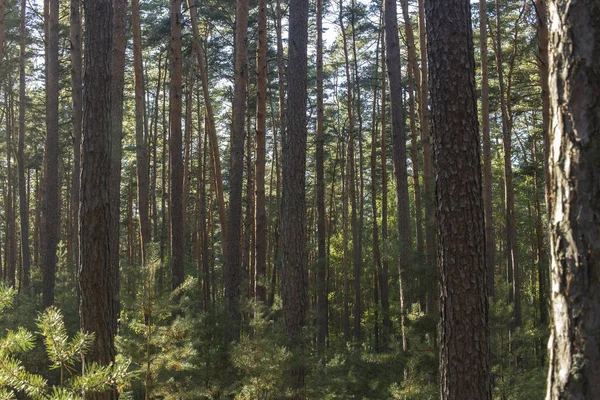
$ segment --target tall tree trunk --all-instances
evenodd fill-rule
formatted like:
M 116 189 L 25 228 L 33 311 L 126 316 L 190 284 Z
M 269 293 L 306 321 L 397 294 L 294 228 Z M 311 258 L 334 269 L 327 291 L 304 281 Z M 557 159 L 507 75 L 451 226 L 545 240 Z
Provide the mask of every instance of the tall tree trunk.
M 4 53 L 4 43 L 5 39 L 4 26 L 4 22 L 6 3 L 5 5 L 6 0 L 0 0 L 0 67 L 3 63 Z
M 80 240 L 81 270 L 79 276 L 79 284 L 81 292 L 80 312 L 82 330 L 95 333 L 95 340 L 86 357 L 86 361 L 107 365 L 115 360 L 114 337 L 116 333 L 114 322 L 118 311 L 114 301 L 117 278 L 112 267 L 111 234 L 110 230 L 112 214 L 109 189 L 110 183 L 111 144 L 111 107 L 113 84 L 111 80 L 111 54 L 113 50 L 113 0 L 98 0 L 93 3 L 84 1 L 85 23 L 85 77 L 84 75 L 82 162 L 80 220 Z M 90 398 L 107 400 L 112 397 L 108 391 L 91 396 Z
M 394 167 L 397 199 L 397 225 L 400 238 L 398 261 L 397 259 L 400 284 L 400 304 L 402 316 L 402 341 L 403 349 L 407 349 L 407 341 L 405 325 L 405 316 L 411 303 L 410 297 L 406 291 L 405 283 L 410 282 L 410 259 L 412 258 L 411 249 L 412 240 L 411 235 L 406 158 L 406 141 L 404 129 L 404 118 L 403 114 L 399 44 L 396 3 L 392 0 L 385 0 L 385 11 L 384 15 L 385 25 L 386 59 L 389 82 L 392 124 L 393 160 Z
M 207 122 L 206 127 L 209 135 L 211 150 L 212 168 L 216 183 L 217 198 L 219 214 L 219 219 L 223 238 L 222 242 L 227 244 L 227 212 L 225 206 L 221 163 L 216 130 L 208 79 L 208 73 L 204 51 L 200 43 L 200 39 L 196 11 L 196 5 L 192 4 L 192 0 L 187 0 L 188 7 L 190 11 L 190 16 L 192 24 L 193 38 L 193 45 L 198 61 L 198 66 L 202 83 L 204 100 L 207 116 Z M 226 245 L 222 245 L 223 252 L 226 259 Z
M 354 289 L 355 293 L 354 306 L 354 339 L 357 344 L 361 341 L 361 331 L 360 278 L 361 274 L 359 236 L 359 230 L 357 218 L 357 211 L 355 168 L 355 157 L 354 148 L 355 134 L 353 90 L 353 85 L 350 72 L 350 64 L 346 31 L 343 19 L 343 3 L 341 0 L 340 5 L 339 18 L 343 41 L 347 94 L 347 99 L 348 127 L 349 133 L 348 137 L 347 164 L 348 195 L 351 203 L 351 213 L 350 222 L 352 234 L 353 261 L 354 273 Z
M 185 242 L 182 199 L 183 183 L 182 136 L 181 118 L 182 114 L 182 61 L 181 0 L 173 0 L 171 4 L 171 71 L 170 104 L 169 169 L 170 180 L 169 201 L 170 210 L 171 262 L 171 289 L 175 290 L 184 282 Z
M 125 57 L 127 21 L 127 0 L 113 0 L 112 44 L 111 65 L 111 95 L 110 104 L 111 108 L 110 169 L 110 182 L 109 186 L 110 204 L 110 246 L 112 275 L 115 280 L 113 302 L 114 300 L 113 330 L 116 331 L 120 309 L 119 295 L 120 291 L 119 247 L 120 198 L 121 170 L 123 126 L 123 112 Z
M 132 20 L 135 85 L 135 116 L 136 160 L 137 184 L 138 206 L 139 219 L 141 242 L 141 260 L 143 265 L 146 265 L 148 261 L 147 254 L 147 246 L 151 241 L 151 232 L 149 212 L 149 156 L 147 144 L 148 143 L 147 132 L 145 132 L 145 115 L 146 111 L 145 98 L 145 87 L 142 60 L 141 31 L 139 9 L 139 0 L 132 0 Z
M 14 182 L 12 170 L 12 139 L 14 123 L 14 119 L 12 93 L 12 84 L 10 76 L 8 80 L 7 91 L 5 95 L 6 149 L 7 182 L 5 200 L 6 238 L 6 252 L 5 259 L 6 265 L 4 277 L 7 286 L 16 288 L 16 228 L 14 208 Z
M 240 291 L 242 272 L 240 243 L 242 223 L 242 196 L 244 149 L 245 132 L 246 90 L 248 79 L 247 44 L 248 12 L 248 0 L 237 0 L 236 12 L 235 78 L 233 108 L 233 131 L 231 140 L 230 173 L 230 188 L 228 222 L 227 253 L 225 265 L 225 289 L 227 308 L 231 325 L 228 331 L 228 341 L 239 339 L 241 321 L 240 306 Z
M 548 13 L 546 3 L 547 0 L 536 0 L 535 4 L 536 8 L 537 22 L 538 48 L 538 68 L 540 77 L 542 93 L 542 133 L 544 153 L 543 163 L 546 212 L 549 221 L 552 214 L 551 206 L 552 200 L 552 191 L 550 185 L 550 171 L 548 163 L 549 159 L 548 157 L 550 149 L 549 131 L 550 117 L 550 98 L 548 76 Z M 549 293 L 547 288 L 548 276 L 548 257 L 546 251 L 542 251 L 538 266 L 539 282 L 539 288 L 540 322 L 542 326 L 547 326 L 549 321 L 548 298 Z
M 553 322 L 549 346 L 550 352 L 550 365 L 547 399 L 600 399 L 600 342 L 599 338 L 600 326 L 600 241 L 598 226 L 600 219 L 600 171 L 598 164 L 600 149 L 600 126 L 597 119 L 600 114 L 600 6 L 596 0 L 553 0 L 550 9 L 550 25 L 552 29 L 550 43 L 550 122 L 550 152 L 549 156 L 552 208 L 551 229 L 551 250 L 552 308 Z
M 509 302 L 514 303 L 513 308 L 513 318 L 510 324 L 511 332 L 521 325 L 520 280 L 516 234 L 516 227 L 514 207 L 514 191 L 512 167 L 512 132 L 511 113 L 509 112 L 510 92 L 510 88 L 506 88 L 504 79 L 502 55 L 502 41 L 500 27 L 500 5 L 499 0 L 496 0 L 496 37 L 495 43 L 496 63 L 498 74 L 502 120 L 503 145 L 504 149 L 504 162 L 506 237 L 506 252 L 509 280 L 512 285 L 509 294 Z M 514 63 L 514 58 L 510 61 L 509 83 Z
M 73 261 L 75 269 L 77 275 L 80 269 L 79 240 L 79 214 L 80 192 L 81 156 L 82 116 L 83 112 L 82 103 L 82 78 L 81 17 L 80 12 L 81 2 L 78 0 L 70 0 L 70 28 L 71 62 L 72 111 L 73 164 L 72 189 L 72 229 L 73 245 L 74 249 L 73 254 Z
M 411 158 L 413 178 L 415 207 L 414 205 L 415 214 L 417 253 L 420 262 L 424 262 L 424 248 L 423 241 L 421 192 L 419 178 L 419 166 L 418 153 L 417 134 L 415 116 L 415 101 L 414 94 L 416 89 L 418 98 L 420 85 L 420 75 L 417 67 L 414 34 L 408 10 L 408 0 L 403 0 L 401 4 L 408 46 L 408 64 L 407 73 L 408 77 L 409 111 L 409 119 L 411 139 Z
M 256 61 L 257 75 L 257 98 L 256 121 L 256 149 L 255 172 L 255 220 L 254 224 L 255 230 L 255 251 L 256 257 L 255 266 L 256 270 L 255 283 L 256 299 L 266 304 L 266 268 L 267 246 L 267 226 L 265 196 L 265 156 L 266 146 L 265 142 L 266 128 L 267 78 L 267 0 L 260 0 L 258 7 L 259 34 Z
M 306 249 L 305 236 L 306 231 L 305 210 L 305 185 L 307 130 L 306 108 L 307 104 L 307 53 L 308 31 L 308 0 L 299 0 L 289 3 L 289 43 L 293 43 L 288 49 L 288 69 L 287 126 L 283 144 L 282 238 L 282 259 L 281 274 L 284 323 L 288 346 L 293 355 L 293 363 L 288 371 L 290 388 L 293 392 L 292 398 L 299 399 L 304 397 L 305 375 L 305 367 L 303 362 L 304 348 L 302 337 L 302 329 L 305 324 L 307 299 Z
M 479 4 L 480 20 L 480 44 L 482 80 L 481 87 L 481 122 L 483 142 L 483 155 L 484 161 L 483 180 L 484 200 L 485 222 L 486 252 L 487 284 L 489 296 L 494 296 L 495 292 L 494 276 L 495 254 L 495 239 L 492 203 L 492 180 L 491 157 L 490 131 L 489 120 L 489 95 L 488 72 L 487 28 L 487 23 L 486 0 L 480 0 Z
M 25 162 L 24 150 L 25 144 L 25 114 L 26 104 L 25 81 L 26 45 L 26 0 L 21 0 L 20 40 L 19 79 L 19 129 L 18 152 L 19 199 L 20 214 L 21 232 L 22 279 L 21 286 L 26 289 L 29 287 L 30 279 L 31 259 L 29 241 L 29 213 L 27 200 L 27 196 L 25 172 L 26 167 Z
M 381 111 L 380 115 L 381 121 L 381 164 L 382 208 L 381 215 L 382 225 L 381 229 L 382 233 L 382 242 L 384 249 L 388 244 L 388 237 L 387 218 L 388 206 L 387 199 L 388 195 L 387 170 L 387 149 L 386 102 L 386 74 L 385 51 L 385 36 L 382 31 L 381 66 L 382 64 L 381 89 Z M 393 326 L 390 318 L 389 289 L 389 266 L 387 254 L 384 253 L 382 260 L 382 269 L 379 275 L 379 287 L 381 295 L 382 315 L 382 325 L 381 346 L 384 351 L 388 349 Z
M 46 135 L 44 159 L 44 172 L 43 176 L 44 184 L 42 218 L 42 258 L 43 292 L 42 304 L 44 308 L 51 306 L 54 302 L 54 293 L 57 258 L 56 252 L 58 243 L 60 220 L 59 193 L 59 179 L 58 175 L 59 163 L 59 124 L 58 120 L 59 104 L 59 94 L 58 77 L 59 73 L 58 54 L 58 39 L 59 0 L 45 0 L 48 4 L 47 24 L 46 85 Z
M 318 233 L 317 244 L 318 248 L 317 265 L 317 323 L 318 327 L 317 338 L 317 350 L 320 356 L 324 353 L 328 321 L 326 271 L 327 267 L 326 248 L 325 184 L 324 165 L 324 116 L 323 93 L 323 40 L 322 36 L 323 25 L 323 5 L 322 0 L 317 0 L 316 7 L 317 19 L 316 23 L 317 37 L 317 57 L 316 61 L 317 85 L 317 131 L 316 148 L 317 210 L 318 214 L 317 219 L 317 227 Z
M 432 0 L 427 3 L 426 10 L 428 23 L 427 30 L 436 167 L 439 256 L 441 328 L 440 355 L 441 399 L 491 399 L 488 306 L 486 283 L 485 242 L 481 173 L 475 83 L 475 66 L 471 23 L 470 4 L 468 0 Z M 462 64 L 467 68 L 455 68 Z

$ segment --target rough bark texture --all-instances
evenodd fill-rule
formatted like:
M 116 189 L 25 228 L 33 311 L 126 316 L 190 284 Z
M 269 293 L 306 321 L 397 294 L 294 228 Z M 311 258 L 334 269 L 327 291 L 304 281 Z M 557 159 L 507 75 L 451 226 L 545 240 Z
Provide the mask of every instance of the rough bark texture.
M 257 52 L 257 98 L 256 121 L 255 198 L 256 203 L 255 208 L 255 266 L 256 270 L 255 283 L 256 299 L 266 304 L 266 273 L 267 251 L 267 224 L 265 200 L 265 150 L 267 89 L 267 0 L 259 0 L 258 9 L 259 38 Z
M 55 278 L 57 259 L 56 252 L 57 248 L 60 222 L 59 191 L 59 132 L 58 116 L 59 108 L 58 97 L 59 93 L 58 78 L 59 73 L 58 54 L 58 34 L 59 0 L 47 0 L 48 4 L 47 36 L 46 73 L 46 136 L 44 158 L 44 171 L 43 178 L 44 184 L 42 216 L 42 255 L 43 292 L 42 303 L 44 308 L 51 306 L 54 301 Z
M 85 20 L 85 63 L 83 115 L 84 120 L 82 148 L 81 200 L 80 211 L 80 242 L 81 268 L 79 276 L 79 283 L 81 294 L 80 311 L 82 331 L 95 332 L 96 338 L 92 347 L 86 357 L 87 362 L 97 362 L 102 365 L 106 365 L 113 361 L 115 356 L 114 337 L 116 331 L 114 323 L 118 309 L 115 306 L 115 289 L 117 278 L 112 267 L 110 227 L 112 216 L 109 191 L 110 179 L 111 96 L 112 86 L 111 78 L 112 28 L 113 8 L 111 0 L 99 0 L 92 2 L 84 2 Z M 89 398 L 100 399 L 110 399 L 110 393 L 101 393 Z
M 241 320 L 240 307 L 240 294 L 242 278 L 241 250 L 240 243 L 242 223 L 242 198 L 244 150 L 245 133 L 246 91 L 248 79 L 247 44 L 248 12 L 248 0 L 237 0 L 236 12 L 235 81 L 234 87 L 233 114 L 233 129 L 231 141 L 230 172 L 230 187 L 228 220 L 227 255 L 225 265 L 225 294 L 231 326 L 228 330 L 228 340 L 238 340 Z
M 288 372 L 290 388 L 293 392 L 292 398 L 299 399 L 304 397 L 305 368 L 302 361 L 304 350 L 302 335 L 302 329 L 305 324 L 307 300 L 306 246 L 305 239 L 306 228 L 305 213 L 305 186 L 307 127 L 306 107 L 307 103 L 307 53 L 308 31 L 308 0 L 296 0 L 289 3 L 289 42 L 287 79 L 288 77 L 287 116 L 287 131 L 283 141 L 282 165 L 283 169 L 282 204 L 282 257 L 281 274 L 284 323 L 288 346 L 295 359 Z
M 436 191 L 438 222 L 441 329 L 440 336 L 440 379 L 442 399 L 491 399 L 489 333 L 486 276 L 484 222 L 475 83 L 475 66 L 471 24 L 470 5 L 468 0 L 430 0 L 426 7 L 428 24 L 427 29 L 437 186 Z
M 316 6 L 317 18 L 316 26 L 317 32 L 317 63 L 316 67 L 317 79 L 317 129 L 316 152 L 317 206 L 317 231 L 318 236 L 317 241 L 317 318 L 318 331 L 317 336 L 317 350 L 321 356 L 325 348 L 325 342 L 327 331 L 328 320 L 327 299 L 328 295 L 326 277 L 327 262 L 326 257 L 326 236 L 325 193 L 324 154 L 324 115 L 323 92 L 323 37 L 322 39 L 323 5 L 322 0 L 317 0 Z
M 412 257 L 411 250 L 412 239 L 411 234 L 408 187 L 408 179 L 406 163 L 406 139 L 404 129 L 404 117 L 403 113 L 399 43 L 396 2 L 392 0 L 385 0 L 385 23 L 386 61 L 389 80 L 390 97 L 391 103 L 393 160 L 396 189 L 397 205 L 397 226 L 400 238 L 398 261 L 397 259 L 400 283 L 400 300 L 402 328 L 402 339 L 403 349 L 407 348 L 407 340 L 404 321 L 406 313 L 406 309 L 410 304 L 405 285 L 409 280 L 410 261 Z
M 550 367 L 547 399 L 600 399 L 600 257 L 600 175 L 600 4 L 595 0 L 552 0 L 550 8 L 550 88 L 551 100 L 550 155 L 552 206 L 551 224 L 552 290 L 552 309 L 553 323 L 550 342 Z
M 20 39 L 19 81 L 19 129 L 18 152 L 19 201 L 21 228 L 21 244 L 22 266 L 21 286 L 24 288 L 29 288 L 30 278 L 31 256 L 29 242 L 29 213 L 27 199 L 24 150 L 25 144 L 25 113 L 26 103 L 25 82 L 26 42 L 26 30 L 25 26 L 26 20 L 26 0 L 21 0 Z
M 8 287 L 16 288 L 16 261 L 17 257 L 16 250 L 16 228 L 14 208 L 14 180 L 12 170 L 12 138 L 13 134 L 14 118 L 12 94 L 12 86 L 9 82 L 5 95 L 6 115 L 5 113 L 6 134 L 6 170 L 7 176 L 5 197 L 6 239 L 5 267 L 4 274 L 4 280 Z
M 494 278 L 495 246 L 494 225 L 492 207 L 492 180 L 491 157 L 490 131 L 489 120 L 489 95 L 488 72 L 487 28 L 487 23 L 486 0 L 480 0 L 479 5 L 480 15 L 485 17 L 480 18 L 480 42 L 481 64 L 481 94 L 482 98 L 481 103 L 481 123 L 483 143 L 483 157 L 484 161 L 483 178 L 483 187 L 485 223 L 486 253 L 487 285 L 489 296 L 494 296 L 495 292 Z
M 141 32 L 139 10 L 139 0 L 132 0 L 132 18 L 134 61 L 135 87 L 135 127 L 136 149 L 136 162 L 138 206 L 141 242 L 141 257 L 143 265 L 148 262 L 146 247 L 151 240 L 151 233 L 149 211 L 149 159 L 147 134 L 145 131 L 145 89 L 142 60 L 141 36 Z
M 72 106 L 72 128 L 73 150 L 72 201 L 73 222 L 72 227 L 73 243 L 74 251 L 73 251 L 75 271 L 80 271 L 79 238 L 79 213 L 80 191 L 81 155 L 82 117 L 83 112 L 82 105 L 82 66 L 81 29 L 80 0 L 70 0 L 70 24 L 71 64 Z

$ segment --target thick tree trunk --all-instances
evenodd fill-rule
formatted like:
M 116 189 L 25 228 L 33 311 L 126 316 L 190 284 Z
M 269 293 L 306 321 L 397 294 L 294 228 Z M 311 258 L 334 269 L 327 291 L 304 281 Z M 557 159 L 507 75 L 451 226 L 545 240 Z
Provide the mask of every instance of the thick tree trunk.
M 427 30 L 436 167 L 439 256 L 441 328 L 440 351 L 441 399 L 491 399 L 488 306 L 486 279 L 484 219 L 482 199 L 482 190 L 475 82 L 475 66 L 471 25 L 470 4 L 468 0 L 430 0 L 426 7 L 428 24 Z M 466 68 L 455 68 L 461 64 Z
M 183 188 L 182 130 L 181 122 L 182 112 L 182 61 L 181 0 L 173 0 L 171 4 L 171 74 L 170 101 L 170 125 L 169 148 L 169 164 L 170 188 L 169 192 L 170 220 L 171 276 L 172 276 L 171 289 L 175 291 L 184 281 L 185 243 L 182 196 Z
M 600 232 L 597 225 L 600 220 L 600 171 L 598 164 L 600 149 L 600 60 L 600 4 L 595 0 L 553 0 L 550 13 L 551 38 L 549 67 L 551 104 L 550 109 L 550 152 L 549 157 L 552 207 L 551 228 L 552 328 L 550 342 L 550 365 L 547 399 L 600 399 L 600 294 Z
M 58 52 L 58 39 L 59 0 L 45 0 L 48 4 L 47 24 L 46 85 L 46 126 L 47 132 L 44 156 L 44 170 L 43 179 L 44 183 L 42 217 L 42 255 L 43 293 L 42 304 L 44 308 L 51 306 L 54 302 L 54 292 L 57 257 L 56 253 L 58 242 L 60 219 L 59 194 L 59 124 L 58 120 L 59 104 L 59 94 L 58 77 L 59 73 Z
M 294 360 L 288 372 L 290 389 L 293 391 L 292 398 L 299 399 L 304 397 L 305 375 L 305 368 L 302 358 L 304 354 L 302 332 L 306 317 L 307 293 L 305 198 L 305 185 L 307 130 L 306 108 L 307 104 L 307 53 L 308 31 L 308 0 L 297 0 L 289 3 L 289 45 L 288 56 L 288 84 L 287 111 L 288 109 L 287 129 L 283 144 L 282 234 L 282 264 L 281 269 L 282 295 L 284 314 L 284 323 L 288 346 L 293 355 Z
M 26 104 L 25 81 L 26 45 L 26 30 L 25 26 L 26 20 L 26 0 L 21 0 L 20 39 L 19 81 L 19 129 L 18 152 L 19 199 L 21 230 L 21 245 L 22 267 L 21 287 L 28 289 L 30 282 L 31 256 L 29 242 L 29 211 L 28 209 L 25 170 L 25 158 L 24 154 L 25 140 L 25 116 Z
M 6 238 L 5 268 L 4 279 L 8 287 L 16 288 L 16 261 L 17 257 L 16 250 L 16 228 L 14 208 L 14 182 L 12 170 L 12 140 L 14 120 L 12 93 L 12 85 L 9 83 L 5 97 L 6 146 L 6 172 L 7 176 L 5 198 Z
M 407 348 L 407 339 L 405 325 L 405 317 L 411 302 L 406 285 L 410 280 L 410 261 L 412 257 L 411 246 L 412 242 L 410 220 L 406 158 L 406 141 L 404 129 L 404 118 L 403 114 L 399 43 L 396 4 L 394 0 L 385 0 L 385 11 L 384 15 L 385 25 L 386 59 L 389 82 L 392 124 L 393 159 L 397 202 L 397 226 L 400 238 L 398 260 L 397 260 L 400 284 L 400 300 L 402 328 L 402 341 L 403 349 Z
M 485 226 L 486 246 L 486 260 L 487 278 L 488 296 L 494 296 L 495 292 L 494 276 L 495 254 L 495 240 L 494 225 L 492 207 L 492 179 L 491 156 L 490 130 L 489 121 L 489 95 L 488 72 L 487 28 L 487 23 L 486 0 L 480 0 L 479 7 L 480 17 L 480 44 L 482 80 L 481 86 L 481 122 L 483 142 L 483 155 L 484 161 L 483 178 Z
M 141 31 L 139 9 L 139 0 L 132 0 L 132 20 L 135 85 L 135 116 L 136 160 L 137 184 L 138 206 L 139 219 L 141 242 L 141 259 L 143 266 L 149 261 L 147 257 L 147 246 L 151 241 L 151 232 L 149 212 L 149 160 L 147 132 L 145 132 L 145 115 L 146 111 L 145 98 L 145 87 L 142 60 L 141 35 Z
M 84 120 L 82 148 L 81 198 L 80 213 L 80 238 L 81 270 L 79 276 L 79 284 L 81 292 L 80 312 L 82 330 L 95 333 L 96 338 L 86 358 L 86 362 L 96 362 L 102 365 L 107 365 L 115 360 L 114 337 L 116 333 L 115 324 L 118 310 L 115 305 L 115 298 L 117 277 L 112 266 L 111 232 L 110 228 L 113 215 L 109 194 L 111 153 L 110 139 L 111 133 L 111 94 L 113 87 L 111 80 L 111 54 L 113 50 L 112 34 L 113 5 L 111 0 L 98 0 L 94 2 L 84 2 L 85 20 L 85 63 L 83 115 Z M 95 399 L 111 399 L 110 392 L 105 392 L 89 397 Z

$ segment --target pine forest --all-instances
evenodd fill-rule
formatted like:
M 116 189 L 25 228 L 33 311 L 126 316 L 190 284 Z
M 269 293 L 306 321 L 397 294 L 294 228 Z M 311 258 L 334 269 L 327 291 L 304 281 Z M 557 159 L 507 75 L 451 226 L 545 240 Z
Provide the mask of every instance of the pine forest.
M 0 400 L 235 399 L 600 400 L 600 0 L 0 0 Z

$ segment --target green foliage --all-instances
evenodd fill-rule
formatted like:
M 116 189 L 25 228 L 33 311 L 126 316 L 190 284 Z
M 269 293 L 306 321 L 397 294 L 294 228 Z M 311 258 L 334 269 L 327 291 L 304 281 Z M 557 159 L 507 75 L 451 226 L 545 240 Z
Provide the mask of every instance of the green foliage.
M 15 331 L 9 330 L 4 338 L 0 339 L 0 399 L 16 399 L 19 392 L 32 399 L 63 400 L 74 400 L 83 399 L 86 393 L 101 392 L 116 387 L 119 391 L 125 387 L 131 375 L 127 370 L 129 363 L 122 358 L 118 358 L 116 362 L 108 366 L 101 366 L 95 363 L 91 363 L 81 367 L 80 375 L 76 368 L 93 342 L 95 336 L 79 332 L 70 340 L 67 334 L 62 315 L 57 309 L 49 308 L 38 318 L 39 333 L 44 342 L 51 369 L 60 369 L 61 377 L 59 386 L 53 385 L 40 375 L 27 371 L 19 356 L 32 350 L 35 346 L 35 338 L 33 334 L 21 327 Z M 0 307 L 6 307 L 15 295 L 8 290 L 0 286 Z M 68 373 L 68 377 L 64 377 L 64 372 Z

